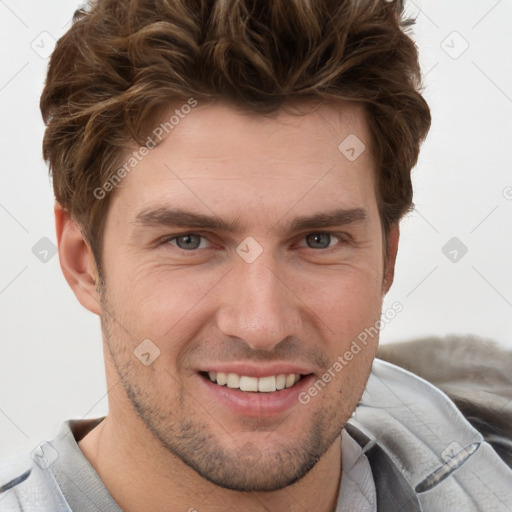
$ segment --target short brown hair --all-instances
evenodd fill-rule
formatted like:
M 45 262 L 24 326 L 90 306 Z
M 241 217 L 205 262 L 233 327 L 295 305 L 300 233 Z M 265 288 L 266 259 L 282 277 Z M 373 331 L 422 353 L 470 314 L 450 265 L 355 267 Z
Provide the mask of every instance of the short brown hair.
M 148 122 L 178 102 L 224 98 L 254 112 L 275 113 L 289 101 L 324 101 L 347 100 L 363 104 L 371 133 L 371 148 L 377 167 L 377 197 L 384 233 L 412 207 L 411 170 L 416 163 L 420 144 L 430 127 L 430 111 L 420 92 L 420 73 L 416 46 L 407 33 L 408 20 L 404 20 L 403 1 L 369 0 L 154 0 L 95 0 L 88 8 L 76 11 L 72 27 L 58 42 L 51 58 L 40 105 L 46 128 L 43 144 L 43 156 L 49 164 L 56 199 L 81 226 L 99 265 L 101 259 L 102 235 L 110 197 L 100 200 L 93 193 L 113 176 L 131 143 L 142 144 L 147 134 Z

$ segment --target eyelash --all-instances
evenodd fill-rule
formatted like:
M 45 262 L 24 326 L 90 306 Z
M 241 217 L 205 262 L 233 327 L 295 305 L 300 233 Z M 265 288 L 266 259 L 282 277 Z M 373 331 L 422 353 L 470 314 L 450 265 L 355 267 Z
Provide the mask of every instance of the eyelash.
M 351 238 L 347 233 L 341 232 L 317 231 L 309 232 L 301 236 L 300 241 L 305 240 L 308 236 L 313 235 L 327 234 L 338 239 L 338 243 L 332 246 L 322 249 L 316 249 L 302 245 L 303 246 L 293 245 L 295 246 L 302 247 L 317 252 L 328 253 L 338 248 L 338 245 L 345 245 L 350 242 Z M 207 240 L 211 244 L 213 244 L 206 235 L 200 233 L 188 231 L 163 238 L 161 241 L 161 245 L 167 245 L 172 241 L 186 235 L 192 235 L 199 236 Z M 173 247 L 184 253 L 195 253 L 202 249 L 186 250 L 174 245 Z M 204 248 L 201 250 L 208 249 L 209 248 Z

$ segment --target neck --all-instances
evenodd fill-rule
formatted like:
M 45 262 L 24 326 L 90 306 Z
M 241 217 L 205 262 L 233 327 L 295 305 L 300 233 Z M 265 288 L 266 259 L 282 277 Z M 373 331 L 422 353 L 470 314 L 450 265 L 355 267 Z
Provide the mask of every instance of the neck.
M 168 509 L 171 502 L 174 510 L 219 512 L 234 511 L 261 512 L 271 510 L 285 510 L 291 512 L 302 512 L 307 509 L 319 512 L 335 512 L 341 475 L 341 437 L 337 439 L 309 473 L 299 481 L 290 486 L 274 492 L 240 492 L 222 488 L 206 480 L 159 444 L 138 416 L 117 418 L 111 413 L 104 420 L 77 444 L 96 471 L 114 499 L 125 512 L 150 512 Z

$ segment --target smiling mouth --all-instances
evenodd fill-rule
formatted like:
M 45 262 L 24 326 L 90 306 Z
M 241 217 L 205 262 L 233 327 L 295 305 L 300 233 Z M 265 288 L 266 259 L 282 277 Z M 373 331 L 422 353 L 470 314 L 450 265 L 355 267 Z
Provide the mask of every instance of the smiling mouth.
M 277 392 L 281 390 L 290 388 L 307 375 L 297 374 L 282 374 L 258 378 L 232 373 L 227 373 L 211 371 L 209 372 L 199 372 L 203 377 L 220 386 L 226 386 L 232 389 L 237 389 L 241 391 L 256 393 L 270 393 Z

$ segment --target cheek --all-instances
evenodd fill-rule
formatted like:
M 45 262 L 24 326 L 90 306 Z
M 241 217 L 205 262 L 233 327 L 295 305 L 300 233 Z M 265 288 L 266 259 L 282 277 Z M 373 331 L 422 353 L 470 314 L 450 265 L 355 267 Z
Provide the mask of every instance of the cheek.
M 328 291 L 324 294 L 318 294 L 310 299 L 315 312 L 321 319 L 315 327 L 320 334 L 328 366 L 327 370 L 332 372 L 324 377 L 333 380 L 328 394 L 335 401 L 339 400 L 349 406 L 353 406 L 359 398 L 378 346 L 379 333 L 375 326 L 380 317 L 382 302 L 380 280 L 366 273 L 353 272 L 350 276 L 346 274 L 330 280 Z
M 318 322 L 318 329 L 322 329 L 323 342 L 328 364 L 322 377 L 328 380 L 325 393 L 313 390 L 314 394 L 322 395 L 317 406 L 334 410 L 340 407 L 347 419 L 359 400 L 364 389 L 378 345 L 379 331 L 376 326 L 380 318 L 382 302 L 380 274 L 353 271 L 330 279 L 326 294 L 317 294 L 309 300 L 322 322 Z
M 376 349 L 378 340 L 378 330 L 375 326 L 380 317 L 381 305 L 380 296 L 351 291 L 338 301 L 338 307 L 331 309 L 332 329 L 336 334 L 330 336 L 329 352 L 333 360 L 352 350 L 360 355 L 353 356 L 349 352 L 343 360 L 349 361 L 352 366 L 352 359 L 357 359 L 363 364 L 367 357 L 372 357 Z
M 308 273 L 304 272 L 295 274 L 295 287 L 301 300 L 306 304 L 325 326 L 323 330 L 329 338 L 346 339 L 347 335 L 357 334 L 362 329 L 375 322 L 379 317 L 382 301 L 382 262 L 376 257 L 374 261 L 350 265 Z
M 180 268 L 153 261 L 149 264 L 139 261 L 125 261 L 120 262 L 108 275 L 107 287 L 109 296 L 115 305 L 119 319 L 137 339 L 149 338 L 157 342 L 171 333 L 176 341 L 191 334 L 190 329 L 198 325 L 198 315 L 204 314 L 209 303 L 209 294 L 229 269 L 195 269 L 184 267 Z

